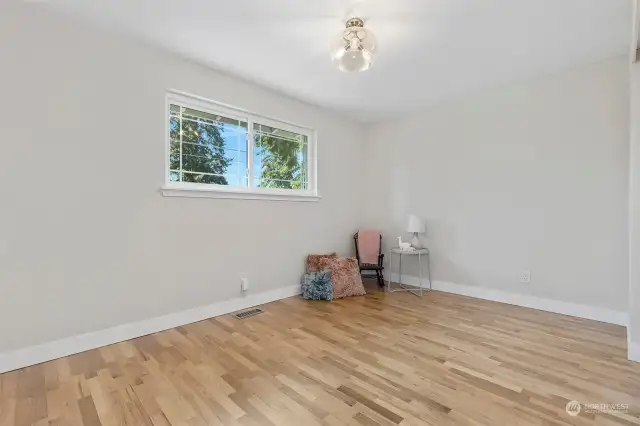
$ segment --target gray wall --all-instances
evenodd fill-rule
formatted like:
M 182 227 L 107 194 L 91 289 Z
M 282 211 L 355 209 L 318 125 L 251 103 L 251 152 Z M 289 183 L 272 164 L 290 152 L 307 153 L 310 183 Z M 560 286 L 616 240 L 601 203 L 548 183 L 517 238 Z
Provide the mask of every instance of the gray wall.
M 382 229 L 389 245 L 402 231 L 409 212 L 427 218 L 435 279 L 627 311 L 627 220 L 629 99 L 627 59 L 614 59 L 535 81 L 449 102 L 393 122 L 367 127 L 212 71 L 126 37 L 99 30 L 52 13 L 40 6 L 11 1 L 0 3 L 0 159 L 0 352 L 239 297 L 239 273 L 248 273 L 254 293 L 298 284 L 305 253 L 331 251 L 351 253 L 350 233 L 364 224 Z M 324 199 L 317 203 L 165 198 L 158 193 L 164 179 L 164 93 L 170 87 L 318 129 L 319 138 L 319 190 Z M 639 281 L 630 262 L 633 339 L 640 343 Z M 523 286 L 517 282 L 522 268 L 532 270 L 532 284 Z
M 253 294 L 299 283 L 305 253 L 332 251 L 351 253 L 351 233 L 359 226 L 358 180 L 361 174 L 362 127 L 337 116 L 195 65 L 130 39 L 86 26 L 52 13 L 39 6 L 10 1 L 0 3 L 0 133 L 2 165 L 0 175 L 0 352 L 238 297 L 240 272 L 248 273 Z M 256 112 L 316 128 L 318 134 L 320 203 L 304 203 L 265 201 L 165 198 L 158 192 L 164 181 L 165 147 L 165 91 L 171 87 Z
M 367 144 L 368 187 L 382 189 L 382 198 L 367 198 L 366 224 L 382 227 L 387 235 L 403 235 L 407 215 L 414 212 L 427 220 L 428 232 L 427 242 L 433 253 L 433 273 L 436 280 L 488 288 L 623 311 L 627 311 L 627 222 L 629 97 L 627 59 L 621 57 L 572 70 L 526 83 L 498 89 L 452 101 L 402 119 L 371 127 Z M 522 269 L 531 269 L 531 284 L 519 284 Z

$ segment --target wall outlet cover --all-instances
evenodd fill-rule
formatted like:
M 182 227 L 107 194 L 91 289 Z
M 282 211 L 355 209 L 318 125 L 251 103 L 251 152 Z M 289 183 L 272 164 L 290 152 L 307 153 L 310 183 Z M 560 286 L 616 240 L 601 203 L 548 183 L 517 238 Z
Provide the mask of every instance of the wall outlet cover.
M 241 290 L 244 291 L 248 291 L 249 289 L 249 281 L 247 277 L 246 276 L 242 276 L 241 279 Z

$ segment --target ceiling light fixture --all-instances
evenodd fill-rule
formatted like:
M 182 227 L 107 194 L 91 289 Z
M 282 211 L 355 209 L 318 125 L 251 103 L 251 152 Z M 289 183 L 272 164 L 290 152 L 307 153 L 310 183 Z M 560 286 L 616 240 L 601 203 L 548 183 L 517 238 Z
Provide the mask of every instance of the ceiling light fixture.
M 364 71 L 370 68 L 372 64 L 377 46 L 376 38 L 370 30 L 364 27 L 364 21 L 359 18 L 351 18 L 346 23 L 346 28 L 342 32 L 339 38 L 334 45 L 331 52 L 333 61 L 340 70 L 347 72 L 357 72 Z

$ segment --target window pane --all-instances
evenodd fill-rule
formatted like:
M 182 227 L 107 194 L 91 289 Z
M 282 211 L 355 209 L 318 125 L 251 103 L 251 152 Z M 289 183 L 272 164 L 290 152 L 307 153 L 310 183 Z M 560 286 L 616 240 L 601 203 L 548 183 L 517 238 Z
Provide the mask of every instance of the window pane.
M 229 185 L 247 187 L 247 138 L 246 134 L 224 133 L 226 151 L 229 162 L 229 166 L 225 175 L 229 181 Z
M 169 135 L 170 139 L 170 156 L 169 160 L 170 170 L 169 180 L 174 181 L 192 182 L 196 183 L 239 186 L 247 186 L 247 163 L 246 159 L 247 147 L 247 121 L 233 119 L 214 114 L 174 105 L 170 105 Z
M 247 125 L 246 121 L 243 121 L 229 118 L 218 115 L 200 111 L 193 109 L 188 108 L 184 108 L 182 114 L 184 120 L 196 121 L 197 122 L 209 124 L 215 124 L 222 128 L 226 126 L 233 128 L 240 127 L 246 130 L 247 129 Z
M 182 154 L 182 170 L 192 172 L 208 173 L 210 174 L 220 168 L 222 168 L 222 163 L 229 160 L 227 158 L 218 156 L 202 156 L 186 154 Z
M 218 175 L 213 175 L 200 173 L 182 172 L 183 178 L 182 182 L 188 182 L 206 184 L 210 184 L 227 185 L 226 180 L 224 176 Z
M 254 132 L 258 134 L 259 133 L 263 135 L 272 136 L 278 137 L 282 139 L 286 139 L 298 142 L 306 143 L 306 136 L 292 132 L 280 129 L 273 127 L 255 123 L 254 126 Z
M 179 170 L 180 168 L 180 143 L 175 141 L 171 141 L 170 152 L 170 169 L 173 170 Z
M 307 174 L 307 136 L 263 125 L 256 123 L 254 127 L 254 186 L 265 188 L 275 188 L 304 190 L 308 189 Z
M 181 111 L 181 109 L 179 106 L 171 104 L 170 107 L 170 115 L 173 116 L 179 116 Z

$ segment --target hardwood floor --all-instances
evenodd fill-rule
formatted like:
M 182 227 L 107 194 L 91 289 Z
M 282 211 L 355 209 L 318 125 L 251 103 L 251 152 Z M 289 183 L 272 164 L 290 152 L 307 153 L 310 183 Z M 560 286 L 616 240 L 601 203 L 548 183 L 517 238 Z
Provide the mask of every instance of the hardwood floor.
M 428 293 L 421 299 L 409 294 L 373 292 L 364 297 L 327 302 L 308 302 L 295 297 L 266 305 L 267 312 L 241 321 L 227 315 L 1 375 L 0 376 L 0 425 L 304 425 L 463 425 L 640 425 L 640 365 L 626 361 L 626 335 L 623 327 L 437 292 Z M 629 404 L 615 413 L 583 412 L 572 418 L 564 408 L 569 402 Z

